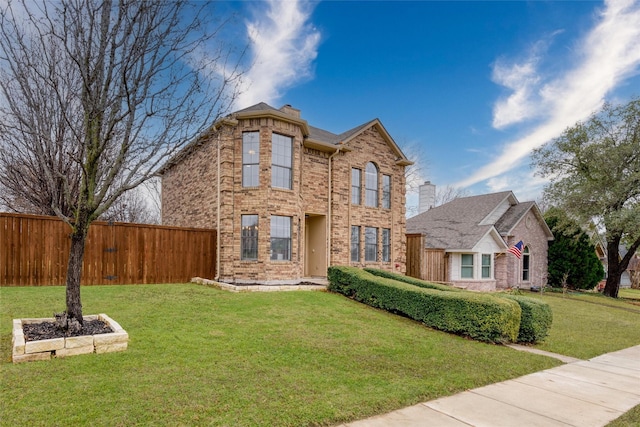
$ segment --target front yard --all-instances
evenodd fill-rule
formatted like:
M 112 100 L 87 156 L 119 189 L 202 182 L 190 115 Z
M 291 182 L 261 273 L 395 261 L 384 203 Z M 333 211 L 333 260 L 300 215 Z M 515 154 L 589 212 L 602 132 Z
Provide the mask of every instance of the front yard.
M 106 313 L 122 325 L 130 335 L 129 348 L 123 353 L 96 354 L 15 365 L 11 363 L 11 318 L 48 317 L 64 308 L 64 287 L 0 288 L 0 425 L 198 425 L 273 426 L 329 425 L 350 421 L 555 366 L 561 362 L 497 345 L 485 344 L 429 329 L 416 322 L 373 309 L 335 294 L 320 292 L 246 293 L 234 294 L 192 284 L 82 287 L 84 314 Z M 544 297 L 554 309 L 554 324 L 548 342 L 538 347 L 554 352 L 567 347 L 570 352 L 583 353 L 575 348 L 596 340 L 584 354 L 602 353 L 640 344 L 640 314 L 607 307 Z M 593 331 L 601 328 L 625 330 L 611 343 L 609 334 L 573 334 L 570 345 L 562 347 L 562 338 L 570 335 L 576 305 L 589 305 Z

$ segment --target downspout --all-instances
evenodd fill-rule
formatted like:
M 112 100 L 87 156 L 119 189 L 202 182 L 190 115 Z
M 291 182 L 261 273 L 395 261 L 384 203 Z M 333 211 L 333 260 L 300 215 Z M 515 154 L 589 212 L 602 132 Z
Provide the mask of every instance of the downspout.
M 220 146 L 221 142 L 221 132 L 218 128 L 217 143 L 217 194 L 216 209 L 217 215 L 216 224 L 217 229 L 216 236 L 216 275 L 215 280 L 218 281 L 220 277 L 221 253 L 221 235 L 220 237 L 221 218 L 220 211 L 221 207 L 221 203 L 220 199 L 221 195 L 220 187 L 221 183 L 221 158 L 220 160 L 221 152 Z
M 332 158 L 336 155 L 341 151 L 342 147 L 341 146 L 336 149 L 336 151 L 330 155 L 328 163 L 328 210 L 327 233 L 327 255 L 326 253 L 327 269 L 331 264 L 332 222 Z

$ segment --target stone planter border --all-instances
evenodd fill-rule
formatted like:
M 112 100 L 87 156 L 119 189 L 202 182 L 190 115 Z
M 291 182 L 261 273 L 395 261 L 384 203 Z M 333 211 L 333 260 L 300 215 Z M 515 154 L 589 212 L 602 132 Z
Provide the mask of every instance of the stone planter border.
M 126 350 L 128 345 L 128 333 L 116 322 L 105 314 L 84 316 L 85 321 L 100 320 L 109 325 L 114 332 L 103 334 L 59 338 L 26 342 L 23 329 L 23 324 L 39 323 L 47 321 L 54 322 L 55 318 L 13 319 L 12 349 L 12 360 L 14 364 L 31 361 L 48 360 L 54 357 L 65 357 L 83 354 L 116 352 Z

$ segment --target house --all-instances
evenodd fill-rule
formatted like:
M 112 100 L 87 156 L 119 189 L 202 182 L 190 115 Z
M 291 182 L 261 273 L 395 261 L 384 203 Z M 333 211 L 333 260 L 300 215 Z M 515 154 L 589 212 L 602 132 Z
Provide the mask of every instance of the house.
M 620 279 L 620 288 L 640 288 L 640 254 L 636 251 L 631 257 L 626 270 L 622 272 Z M 608 262 L 606 244 L 605 238 L 597 234 L 596 253 L 603 265 L 605 273 L 605 278 L 598 284 L 598 290 L 604 289 L 606 282 L 606 276 L 608 273 Z M 620 260 L 627 255 L 628 251 L 627 247 L 622 244 L 619 247 L 619 258 Z
M 519 202 L 511 191 L 459 198 L 442 205 L 431 208 L 407 220 L 407 234 L 420 237 L 419 257 L 415 258 L 410 248 L 408 255 L 409 259 L 429 258 L 428 262 L 422 262 L 422 268 L 415 270 L 409 265 L 410 274 L 424 279 L 450 282 L 457 286 L 469 289 L 487 291 L 512 287 L 527 288 L 546 285 L 548 242 L 554 238 L 535 202 Z M 509 252 L 509 248 L 520 241 L 524 242 L 520 258 Z M 427 183 L 434 190 L 433 184 Z
M 162 222 L 166 225 L 212 228 L 218 230 L 216 280 L 232 284 L 284 285 L 302 283 L 313 277 L 326 277 L 328 265 L 369 266 L 403 273 L 405 269 L 405 166 L 412 165 L 377 118 L 340 134 L 310 126 L 301 116 L 301 111 L 288 105 L 277 109 L 262 102 L 218 120 L 208 132 L 186 147 L 161 169 L 162 187 Z

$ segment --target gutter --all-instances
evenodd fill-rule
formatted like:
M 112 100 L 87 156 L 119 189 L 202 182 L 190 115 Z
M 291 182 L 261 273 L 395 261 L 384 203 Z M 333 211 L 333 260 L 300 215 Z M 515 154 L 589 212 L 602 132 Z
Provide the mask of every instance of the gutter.
M 220 146 L 221 142 L 221 136 L 220 129 L 218 129 L 217 142 L 217 185 L 216 210 L 217 214 L 216 225 L 217 230 L 216 235 L 216 271 L 215 280 L 218 281 L 220 277 L 221 253 L 221 238 L 220 234 L 221 218 L 220 212 L 221 206 L 221 200 L 220 202 L 221 193 L 220 189 L 221 179 L 220 175 L 221 171 L 221 158 L 220 160 L 221 152 Z

